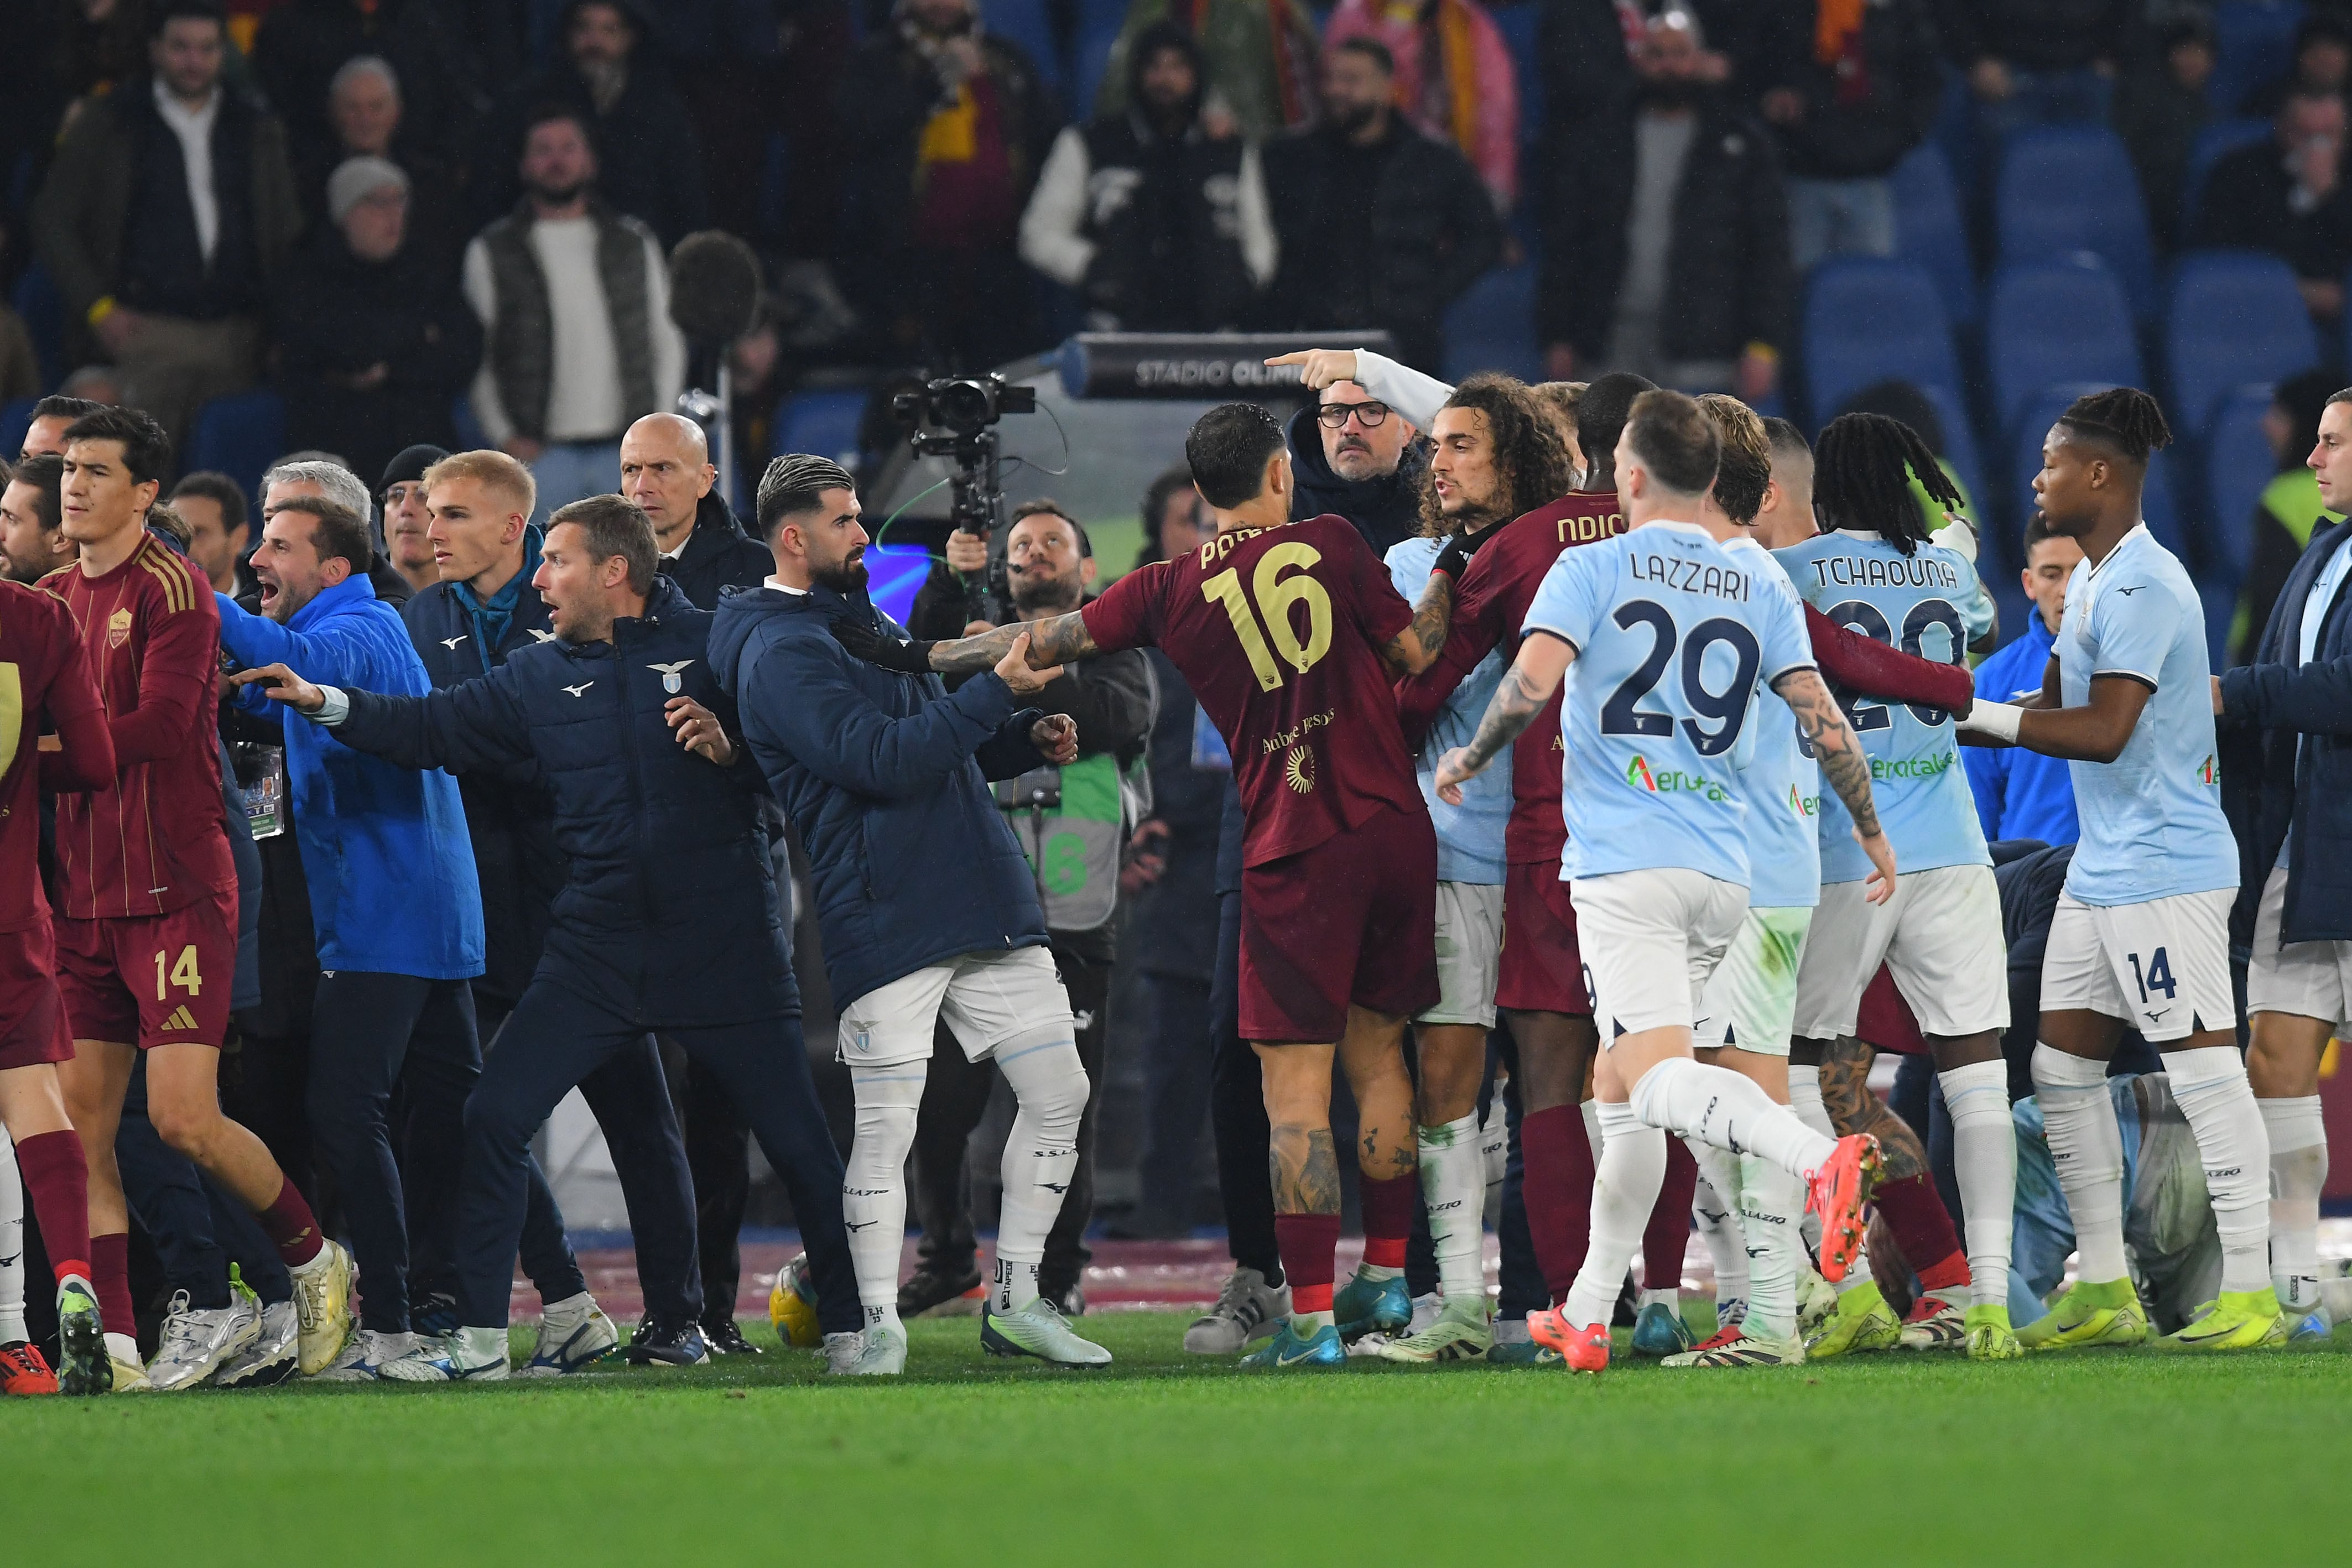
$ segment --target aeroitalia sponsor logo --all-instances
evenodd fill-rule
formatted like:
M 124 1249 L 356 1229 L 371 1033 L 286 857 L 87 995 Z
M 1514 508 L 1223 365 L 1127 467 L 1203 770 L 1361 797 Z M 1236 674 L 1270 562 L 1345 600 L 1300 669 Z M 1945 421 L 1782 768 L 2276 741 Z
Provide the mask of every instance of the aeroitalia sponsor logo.
M 1643 756 L 1637 754 L 1628 765 L 1624 779 L 1630 787 L 1658 794 L 1692 793 L 1704 795 L 1709 800 L 1719 801 L 1727 798 L 1724 786 L 1704 777 L 1670 768 L 1654 769 Z
M 1937 777 L 1950 770 L 1958 762 L 1957 750 L 1948 749 L 1932 756 L 1906 759 L 1873 758 L 1871 763 L 1872 776 L 1874 781 L 1903 779 L 1922 779 Z

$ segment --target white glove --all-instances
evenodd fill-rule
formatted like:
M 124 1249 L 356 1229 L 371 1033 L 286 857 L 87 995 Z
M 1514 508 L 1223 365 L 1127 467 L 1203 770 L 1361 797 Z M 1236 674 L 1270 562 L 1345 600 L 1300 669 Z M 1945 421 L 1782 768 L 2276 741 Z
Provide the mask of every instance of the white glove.
M 1957 513 L 1946 512 L 1947 525 L 1930 533 L 1930 542 L 1954 551 L 1973 565 L 1978 557 L 1979 542 L 1975 527 L 1968 518 Z
M 2013 705 L 1976 699 L 1972 704 L 1969 712 L 1958 720 L 1958 728 L 2016 744 L 2024 709 Z

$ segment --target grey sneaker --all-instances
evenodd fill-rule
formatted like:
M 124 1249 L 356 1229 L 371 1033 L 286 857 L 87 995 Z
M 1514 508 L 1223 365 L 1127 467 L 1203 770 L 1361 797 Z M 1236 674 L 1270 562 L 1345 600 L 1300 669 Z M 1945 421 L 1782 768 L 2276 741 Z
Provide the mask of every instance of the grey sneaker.
M 1222 1288 L 1216 1306 L 1187 1327 L 1182 1348 L 1190 1354 L 1228 1355 L 1238 1354 L 1253 1342 L 1272 1335 L 1291 1311 L 1288 1287 L 1268 1287 L 1262 1272 L 1252 1268 L 1236 1268 Z
M 535 1348 L 530 1362 L 515 1373 L 519 1376 L 551 1376 L 575 1372 L 618 1348 L 618 1328 L 586 1292 L 545 1306 Z
M 386 1380 L 425 1383 L 507 1380 L 510 1375 L 506 1330 L 466 1327 L 447 1338 L 425 1340 L 409 1354 L 386 1363 L 378 1369 L 378 1376 Z
M 903 1331 L 885 1323 L 872 1325 L 857 1335 L 827 1336 L 828 1370 L 846 1375 L 869 1376 L 889 1376 L 903 1374 L 908 1347 Z M 855 1354 L 837 1360 L 832 1340 L 845 1337 L 856 1341 Z
M 863 1334 L 854 1332 L 826 1333 L 823 1337 L 823 1346 L 828 1375 L 847 1375 L 855 1373 L 865 1345 Z
M 415 1352 L 422 1342 L 415 1333 L 384 1333 L 362 1329 L 356 1331 L 332 1363 L 316 1376 L 320 1381 L 361 1382 L 376 1380 L 385 1364 Z
M 261 1387 L 286 1382 L 296 1374 L 299 1323 L 295 1302 L 290 1299 L 263 1306 L 257 1303 L 260 1332 L 243 1352 L 223 1363 L 212 1379 L 215 1387 Z
M 180 1391 L 204 1384 L 226 1362 L 250 1346 L 260 1334 L 260 1316 L 252 1304 L 233 1295 L 230 1306 L 219 1309 L 196 1310 L 190 1307 L 187 1291 L 174 1292 L 163 1324 L 157 1354 L 148 1366 L 148 1379 L 157 1392 Z
M 985 1307 L 982 1314 L 982 1347 L 992 1355 L 1033 1357 L 1060 1365 L 1093 1367 L 1109 1364 L 1113 1358 L 1108 1350 L 1079 1336 L 1061 1312 L 1042 1294 L 1016 1311 L 1000 1314 Z

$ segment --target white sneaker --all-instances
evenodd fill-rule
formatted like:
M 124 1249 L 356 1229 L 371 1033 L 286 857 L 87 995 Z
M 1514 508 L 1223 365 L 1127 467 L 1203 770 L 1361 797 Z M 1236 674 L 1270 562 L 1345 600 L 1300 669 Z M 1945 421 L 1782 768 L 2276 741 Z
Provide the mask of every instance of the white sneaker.
M 223 1363 L 212 1378 L 213 1387 L 261 1387 L 285 1382 L 296 1375 L 299 1324 L 295 1302 L 291 1300 L 257 1306 L 260 1325 L 256 1338 L 243 1352 Z
M 226 1362 L 251 1345 L 260 1336 L 260 1314 L 250 1303 L 233 1295 L 230 1305 L 220 1309 L 193 1310 L 185 1290 L 173 1294 L 162 1327 L 158 1353 L 147 1368 L 150 1384 L 156 1392 L 180 1391 L 204 1384 Z
M 864 1336 L 857 1332 L 842 1332 L 823 1334 L 822 1343 L 828 1375 L 851 1375 L 857 1370 L 856 1364 L 864 1349 Z
M 332 1363 L 314 1377 L 320 1381 L 361 1382 L 377 1379 L 385 1364 L 415 1352 L 424 1342 L 414 1333 L 391 1333 L 362 1329 L 354 1333 Z
M 1236 1268 L 1223 1286 L 1216 1306 L 1190 1324 L 1183 1338 L 1183 1350 L 1195 1354 L 1229 1355 L 1238 1354 L 1253 1342 L 1272 1335 L 1291 1312 L 1288 1287 L 1268 1287 L 1263 1274 L 1253 1268 Z
M 312 1376 L 325 1370 L 339 1355 L 352 1326 L 351 1300 L 354 1271 L 350 1254 L 330 1239 L 310 1263 L 290 1271 L 299 1322 L 298 1360 L 302 1372 Z
M 412 1353 L 379 1366 L 377 1375 L 385 1380 L 426 1383 L 507 1380 L 510 1375 L 504 1329 L 465 1328 L 445 1339 L 425 1339 Z
M 619 1344 L 618 1329 L 587 1292 L 547 1305 L 530 1362 L 515 1373 L 519 1376 L 554 1376 L 576 1372 L 615 1350 Z
M 902 1330 L 894 1329 L 886 1323 L 869 1327 L 857 1336 L 859 1343 L 857 1353 L 845 1366 L 829 1366 L 829 1370 L 840 1372 L 846 1375 L 869 1376 L 898 1375 L 903 1373 L 908 1353 L 907 1340 Z

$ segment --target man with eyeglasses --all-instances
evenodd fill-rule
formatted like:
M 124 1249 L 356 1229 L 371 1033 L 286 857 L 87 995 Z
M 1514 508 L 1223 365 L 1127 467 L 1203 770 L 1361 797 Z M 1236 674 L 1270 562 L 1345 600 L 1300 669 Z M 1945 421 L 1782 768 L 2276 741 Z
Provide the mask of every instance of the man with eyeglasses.
M 1318 403 L 1299 409 L 1286 431 L 1297 477 L 1292 520 L 1333 513 L 1348 518 L 1377 557 L 1419 531 L 1420 486 L 1430 460 L 1430 444 L 1407 417 L 1353 381 L 1336 381 L 1320 391 Z

